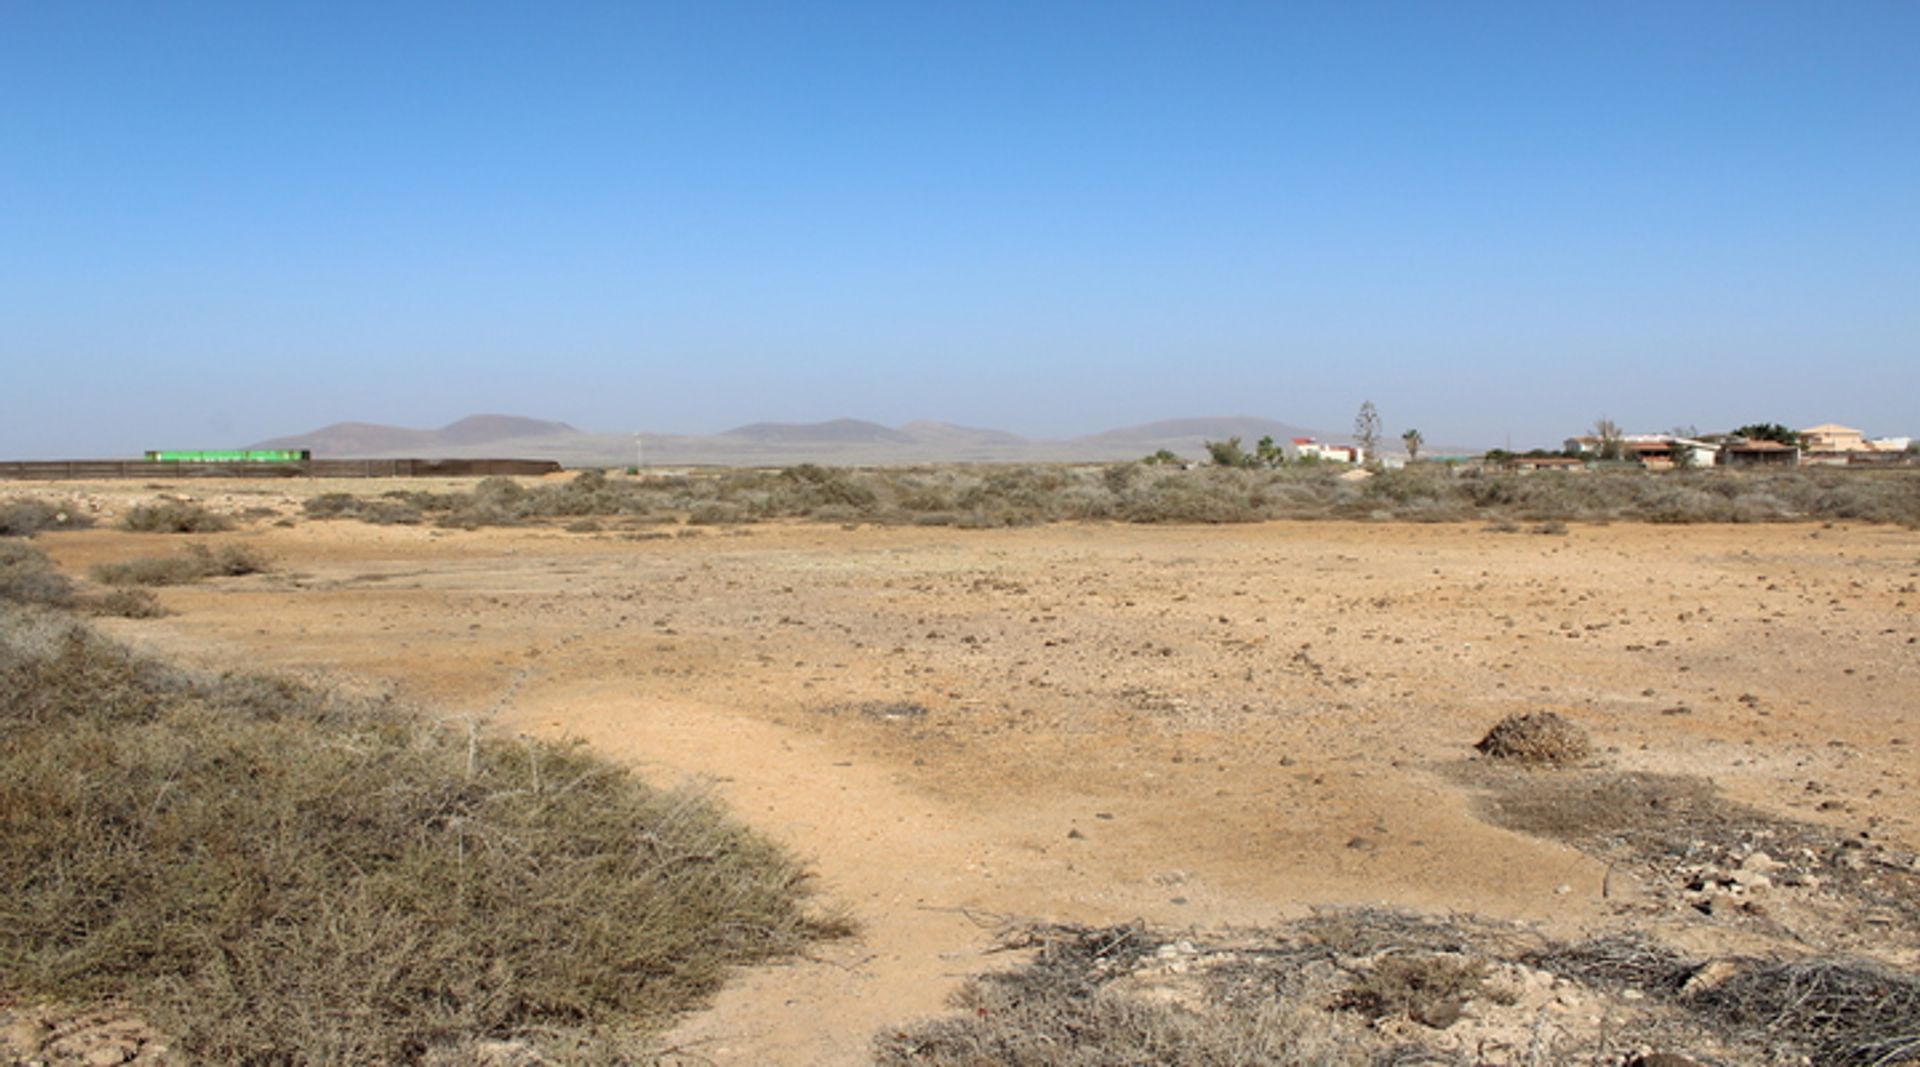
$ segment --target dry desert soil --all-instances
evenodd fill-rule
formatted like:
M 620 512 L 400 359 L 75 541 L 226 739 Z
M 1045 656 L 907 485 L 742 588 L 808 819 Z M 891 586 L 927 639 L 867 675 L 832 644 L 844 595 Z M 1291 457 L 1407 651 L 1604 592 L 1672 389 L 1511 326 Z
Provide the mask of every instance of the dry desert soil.
M 1920 939 L 1909 916 L 1861 907 L 1713 909 L 1595 850 L 1499 827 L 1490 819 L 1472 745 L 1505 715 L 1551 709 L 1589 731 L 1605 769 L 1710 779 L 1727 801 L 1896 853 L 1920 848 L 1920 531 L 1875 525 L 1575 526 L 1562 535 L 1494 531 L 1482 524 L 1284 523 L 1212 527 L 1069 524 L 991 531 L 794 524 L 577 533 L 546 527 L 453 530 L 302 518 L 296 489 L 194 486 L 216 509 L 261 509 L 237 532 L 194 538 L 96 528 L 39 539 L 69 573 L 198 540 L 248 542 L 274 559 L 271 573 L 159 591 L 171 616 L 103 624 L 134 644 L 210 667 L 275 667 L 395 688 L 444 716 L 479 716 L 509 730 L 581 741 L 660 782 L 707 781 L 740 817 L 803 855 L 861 931 L 802 960 L 745 974 L 666 1039 L 692 1063 L 862 1063 L 876 1031 L 937 1013 L 964 978 L 1006 963 L 990 953 L 993 926 L 1010 918 L 1216 930 L 1281 923 L 1323 905 L 1382 905 L 1523 922 L 1565 937 L 1628 923 L 1705 954 L 1789 941 L 1915 966 Z M 101 483 L 33 490 L 87 499 L 106 522 L 150 489 Z

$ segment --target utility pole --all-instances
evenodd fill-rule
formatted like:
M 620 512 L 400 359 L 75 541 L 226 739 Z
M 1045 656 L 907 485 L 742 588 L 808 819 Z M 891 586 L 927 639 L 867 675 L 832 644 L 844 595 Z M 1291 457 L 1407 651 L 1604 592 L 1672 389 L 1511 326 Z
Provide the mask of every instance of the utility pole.
M 645 467 L 644 454 L 644 446 L 643 435 L 639 432 L 635 432 L 634 436 L 636 461 L 634 469 L 636 476 L 640 476 Z

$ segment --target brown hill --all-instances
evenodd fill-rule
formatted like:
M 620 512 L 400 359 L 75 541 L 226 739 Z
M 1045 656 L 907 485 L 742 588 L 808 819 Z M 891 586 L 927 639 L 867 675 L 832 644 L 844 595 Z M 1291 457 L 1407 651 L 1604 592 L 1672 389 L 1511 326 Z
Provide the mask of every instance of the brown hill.
M 720 436 L 742 438 L 764 443 L 803 444 L 854 444 L 887 443 L 912 444 L 914 438 L 902 432 L 871 421 L 844 418 L 814 423 L 789 423 L 761 422 L 733 428 Z
M 445 454 L 449 449 L 467 449 L 531 437 L 550 438 L 579 434 L 577 430 L 565 423 L 504 415 L 485 414 L 466 417 L 434 431 L 362 422 L 340 422 L 307 433 L 270 439 L 248 447 L 259 449 L 308 449 L 317 456 L 425 456 Z

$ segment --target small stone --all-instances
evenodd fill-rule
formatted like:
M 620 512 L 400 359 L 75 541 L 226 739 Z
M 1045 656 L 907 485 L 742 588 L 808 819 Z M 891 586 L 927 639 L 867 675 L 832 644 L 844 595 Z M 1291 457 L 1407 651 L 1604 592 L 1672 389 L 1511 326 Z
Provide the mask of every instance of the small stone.
M 1363 836 L 1355 836 L 1345 844 L 1348 849 L 1359 851 L 1374 851 L 1378 844 L 1371 839 Z
M 1462 1003 L 1458 999 L 1448 998 L 1429 1003 L 1416 1004 L 1410 1014 L 1415 1021 L 1434 1029 L 1446 1029 L 1459 1020 L 1463 1013 Z

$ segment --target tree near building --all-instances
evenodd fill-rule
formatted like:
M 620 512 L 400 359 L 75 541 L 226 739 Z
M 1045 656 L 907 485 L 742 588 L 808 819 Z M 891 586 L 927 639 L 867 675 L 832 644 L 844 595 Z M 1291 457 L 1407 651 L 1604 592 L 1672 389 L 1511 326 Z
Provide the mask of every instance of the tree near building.
M 1420 451 L 1424 444 L 1423 436 L 1418 429 L 1410 428 L 1401 435 L 1401 439 L 1408 452 L 1409 463 L 1417 462 Z
M 1246 468 L 1254 466 L 1257 461 L 1254 455 L 1248 453 L 1242 448 L 1240 436 L 1232 436 L 1225 442 L 1207 441 L 1203 443 L 1214 465 L 1223 467 Z
M 1369 464 L 1376 462 L 1378 446 L 1382 435 L 1382 426 L 1380 417 L 1373 402 L 1368 400 L 1363 402 L 1355 418 L 1353 429 L 1353 437 L 1360 449 L 1362 461 Z
M 1742 426 L 1732 431 L 1733 435 L 1745 438 L 1750 441 L 1771 441 L 1792 447 L 1799 446 L 1799 433 L 1781 424 L 1775 423 L 1756 423 Z
M 1624 433 L 1620 426 L 1608 418 L 1602 417 L 1594 424 L 1593 433 L 1599 442 L 1599 458 L 1608 461 L 1617 461 L 1622 459 L 1624 451 Z

